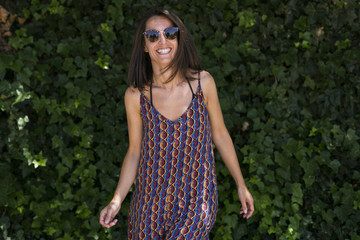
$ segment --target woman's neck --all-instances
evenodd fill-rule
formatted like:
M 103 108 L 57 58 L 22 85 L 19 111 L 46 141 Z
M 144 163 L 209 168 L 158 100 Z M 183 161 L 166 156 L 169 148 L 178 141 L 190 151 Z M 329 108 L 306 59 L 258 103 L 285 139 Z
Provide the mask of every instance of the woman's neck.
M 167 71 L 161 71 L 160 69 L 156 69 L 158 70 L 153 71 L 153 82 L 156 86 L 164 88 L 171 88 L 176 85 L 182 82 L 179 72 L 177 73 L 173 79 L 169 82 L 168 81 L 170 77 L 173 72 L 172 69 L 168 69 Z

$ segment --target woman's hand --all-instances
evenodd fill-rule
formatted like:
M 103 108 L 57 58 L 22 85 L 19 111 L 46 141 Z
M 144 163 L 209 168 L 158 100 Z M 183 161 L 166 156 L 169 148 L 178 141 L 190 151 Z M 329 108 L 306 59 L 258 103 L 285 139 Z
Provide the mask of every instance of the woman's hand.
M 113 218 L 117 215 L 121 207 L 121 203 L 119 202 L 112 201 L 101 211 L 100 216 L 100 224 L 104 227 L 109 228 L 113 226 L 117 223 L 118 220 Z
M 240 214 L 243 214 L 243 218 L 245 218 L 247 219 L 251 217 L 254 211 L 254 201 L 251 194 L 245 185 L 241 187 L 238 187 L 238 194 L 242 207 L 242 211 L 241 209 Z

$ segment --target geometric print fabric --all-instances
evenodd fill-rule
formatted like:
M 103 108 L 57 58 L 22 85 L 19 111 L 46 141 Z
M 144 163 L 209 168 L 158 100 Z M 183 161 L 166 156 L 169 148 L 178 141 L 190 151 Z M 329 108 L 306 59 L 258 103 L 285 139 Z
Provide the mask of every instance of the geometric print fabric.
M 199 80 L 198 88 L 186 112 L 176 121 L 171 121 L 159 113 L 142 93 L 140 97 L 142 122 L 143 120 L 144 133 L 142 142 L 141 155 L 135 186 L 130 206 L 128 236 L 128 240 L 171 240 L 183 240 L 188 239 L 205 240 L 209 239 L 209 233 L 215 221 L 218 204 L 217 195 L 217 184 L 216 179 L 209 118 Z

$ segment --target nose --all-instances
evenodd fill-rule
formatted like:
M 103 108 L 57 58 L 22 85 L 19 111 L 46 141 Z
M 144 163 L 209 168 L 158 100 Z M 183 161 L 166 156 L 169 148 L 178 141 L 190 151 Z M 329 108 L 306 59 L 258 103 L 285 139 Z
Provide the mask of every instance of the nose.
M 166 41 L 165 34 L 166 33 L 162 32 L 160 34 L 160 39 L 159 40 L 160 42 L 165 43 Z

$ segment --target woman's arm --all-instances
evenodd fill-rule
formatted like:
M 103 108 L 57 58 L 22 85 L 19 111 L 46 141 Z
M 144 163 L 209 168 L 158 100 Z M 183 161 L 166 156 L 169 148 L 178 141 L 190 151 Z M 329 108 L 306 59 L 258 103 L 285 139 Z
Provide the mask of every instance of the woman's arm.
M 211 75 L 207 72 L 203 71 L 200 77 L 203 91 L 207 108 L 208 109 L 212 135 L 212 139 L 230 173 L 234 179 L 236 183 L 239 197 L 242 205 L 242 209 L 240 213 L 244 213 L 244 217 L 249 218 L 254 211 L 254 206 L 253 199 L 245 184 L 240 168 L 238 160 L 234 146 L 231 138 L 225 125 L 217 93 L 215 82 Z
M 109 204 L 101 211 L 100 216 L 100 224 L 104 227 L 108 228 L 113 226 L 117 223 L 117 219 L 113 219 L 119 211 L 122 203 L 134 181 L 136 176 L 140 157 L 141 143 L 143 131 L 142 126 L 142 121 L 140 113 L 140 92 L 136 89 L 130 86 L 125 93 L 125 105 L 126 109 L 127 119 L 129 138 L 129 146 L 123 162 L 119 179 L 117 187 L 114 194 L 113 198 Z

